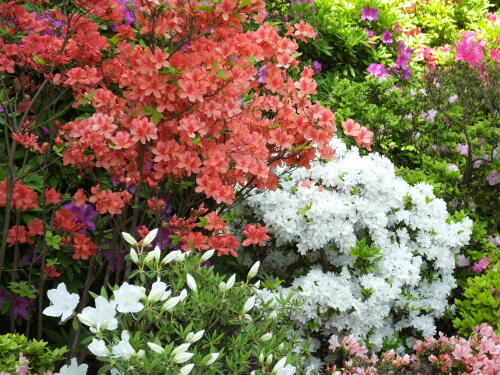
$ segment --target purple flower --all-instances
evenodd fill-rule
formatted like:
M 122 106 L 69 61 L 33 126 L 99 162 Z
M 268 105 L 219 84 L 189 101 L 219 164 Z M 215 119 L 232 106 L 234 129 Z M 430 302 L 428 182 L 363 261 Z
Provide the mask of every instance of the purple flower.
M 15 319 L 19 316 L 23 317 L 26 320 L 30 319 L 29 318 L 28 311 L 29 303 L 29 299 L 25 297 L 18 297 L 13 300 L 10 311 L 10 316 L 14 319 Z
M 76 201 L 74 200 L 69 203 L 63 206 L 65 208 L 71 211 L 76 216 L 75 221 L 85 224 L 88 230 L 93 231 L 96 229 L 95 223 L 95 219 L 98 217 L 99 213 L 95 210 L 91 204 L 85 204 L 80 207 L 76 206 Z
M 409 80 L 411 77 L 411 73 L 412 75 L 411 69 L 407 66 L 405 66 L 401 68 L 401 79 L 404 80 Z
M 258 81 L 259 83 L 263 83 L 265 82 L 265 78 L 268 74 L 265 69 L 266 68 L 260 67 L 257 73 Z
M 490 175 L 487 178 L 487 180 L 490 186 L 493 186 L 500 183 L 500 172 L 496 171 L 492 171 Z
M 136 5 L 134 0 L 118 0 L 121 6 L 123 12 L 123 16 L 126 25 L 131 25 L 133 22 L 135 18 L 134 10 L 136 9 Z
M 108 261 L 111 273 L 116 271 L 121 272 L 125 267 L 125 257 L 127 253 L 126 251 L 118 251 L 106 250 L 102 250 L 100 253 L 102 254 L 104 258 Z
M 169 228 L 163 227 L 161 227 L 158 232 L 156 239 L 156 245 L 162 250 L 168 247 L 171 242 L 170 235 L 173 234 L 173 230 Z
M 5 303 L 8 299 L 7 295 L 5 293 L 3 288 L 0 288 L 0 310 L 3 307 Z
M 322 67 L 321 63 L 317 62 L 319 61 L 314 60 L 312 63 L 312 68 L 316 73 L 320 73 L 322 71 Z
M 135 194 L 137 191 L 137 186 L 134 184 L 133 184 L 128 187 L 128 191 L 133 194 Z
M 458 95 L 455 95 L 451 96 L 448 100 L 448 101 L 450 104 L 455 103 L 456 99 L 457 101 Z
M 22 258 L 23 263 L 27 264 L 40 265 L 41 265 L 41 259 L 40 255 L 36 254 L 35 248 L 32 246 L 30 246 L 27 251 Z
M 406 54 L 400 54 L 395 61 L 396 66 L 401 67 L 406 67 L 408 63 L 410 60 L 409 56 Z
M 489 236 L 488 238 L 490 242 L 497 246 L 500 246 L 500 236 L 494 236 L 496 237 Z M 1 308 L 1 304 L 0 306 Z
M 474 160 L 473 167 L 477 169 L 478 168 L 485 162 L 482 160 L 476 160 L 475 162 Z
M 430 110 L 426 112 L 421 112 L 421 117 L 429 123 L 435 122 L 434 121 L 438 112 L 437 110 L 433 109 Z
M 377 35 L 375 31 L 368 29 L 365 28 L 364 30 L 367 34 L 368 39 L 370 39 L 376 37 L 376 35 Z
M 467 144 L 458 144 L 456 147 L 458 153 L 465 156 L 469 154 L 468 153 L 469 148 Z
M 4 107 L 0 105 L 0 112 L 3 112 L 4 111 Z
M 415 139 L 416 139 L 420 138 L 421 134 L 421 133 L 417 131 L 413 133 L 412 137 Z
M 381 34 L 381 37 L 382 43 L 387 44 L 393 43 L 392 33 L 390 31 L 386 30 Z
M 379 10 L 378 8 L 374 8 L 366 7 L 361 9 L 361 20 L 376 21 L 378 20 Z
M 447 170 L 454 171 L 459 171 L 459 169 L 457 165 L 453 164 L 449 164 L 447 168 L 449 169 Z
M 476 272 L 481 272 L 486 269 L 489 264 L 489 262 L 484 256 L 479 262 L 473 265 L 472 269 Z
M 370 74 L 377 77 L 384 77 L 388 74 L 385 72 L 385 68 L 384 64 L 380 64 L 372 63 L 367 69 Z
M 470 265 L 470 261 L 469 260 L 465 255 L 461 254 L 458 257 L 457 261 L 457 265 L 460 267 L 466 267 Z
M 52 21 L 52 26 L 56 28 L 62 27 L 64 25 L 64 21 L 57 20 L 53 22 Z

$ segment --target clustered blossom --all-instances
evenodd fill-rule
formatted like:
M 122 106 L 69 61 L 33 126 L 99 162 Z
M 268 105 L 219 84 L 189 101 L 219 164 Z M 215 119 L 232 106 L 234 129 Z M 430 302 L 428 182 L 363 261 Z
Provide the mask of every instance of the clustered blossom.
M 456 54 L 455 59 L 458 61 L 463 61 L 469 64 L 471 67 L 480 68 L 482 67 L 482 62 L 485 56 L 484 53 L 485 49 L 486 41 L 482 40 L 478 40 L 476 37 L 476 32 L 469 31 L 461 34 L 462 38 L 463 39 L 455 41 L 456 50 Z
M 365 7 L 361 9 L 361 20 L 376 21 L 378 20 L 379 12 L 380 12 L 378 8 L 375 8 Z
M 447 375 L 451 374 L 474 375 L 497 375 L 500 371 L 500 336 L 496 334 L 491 326 L 484 324 L 479 327 L 474 327 L 472 336 L 468 339 L 454 336 L 448 338 L 441 333 L 437 339 L 428 337 L 424 341 L 418 340 L 413 348 L 413 353 L 400 355 L 391 350 L 379 355 L 368 356 L 366 347 L 361 346 L 354 336 L 345 336 L 340 342 L 330 346 L 330 350 L 342 353 L 344 360 L 340 366 L 327 364 L 327 371 L 331 374 L 359 375 L 376 374 L 406 374 L 413 373 L 418 374 L 427 373 Z
M 253 195 L 246 200 L 254 213 L 269 229 L 276 241 L 276 251 L 272 244 L 268 244 L 270 261 L 265 258 L 262 265 L 269 270 L 278 269 L 286 272 L 289 255 L 282 263 L 275 254 L 290 245 L 290 255 L 296 251 L 310 263 L 317 264 L 320 256 L 329 266 L 329 272 L 325 272 L 317 265 L 293 282 L 292 286 L 298 289 L 297 295 L 304 303 L 293 319 L 306 328 L 310 322 L 322 333 L 340 334 L 347 331 L 378 346 L 382 344 L 382 339 L 410 326 L 428 336 L 435 333 L 434 320 L 442 316 L 448 304 L 448 297 L 455 284 L 453 273 L 457 251 L 468 242 L 471 232 L 471 220 L 467 218 L 459 222 L 447 222 L 446 202 L 434 196 L 432 186 L 425 184 L 409 185 L 400 178 L 395 177 L 394 167 L 389 160 L 376 154 L 361 157 L 356 150 L 349 150 L 338 141 L 335 146 L 339 155 L 334 163 L 314 164 L 311 169 L 299 169 L 283 176 L 278 190 Z M 369 260 L 373 266 L 369 271 L 360 266 L 351 251 L 363 237 L 372 248 L 379 248 L 380 257 Z
M 373 140 L 374 134 L 365 127 L 360 125 L 360 124 L 351 119 L 346 119 L 348 120 L 342 122 L 342 126 L 344 130 L 344 134 L 351 136 L 355 139 L 357 145 L 365 148 L 370 151 Z

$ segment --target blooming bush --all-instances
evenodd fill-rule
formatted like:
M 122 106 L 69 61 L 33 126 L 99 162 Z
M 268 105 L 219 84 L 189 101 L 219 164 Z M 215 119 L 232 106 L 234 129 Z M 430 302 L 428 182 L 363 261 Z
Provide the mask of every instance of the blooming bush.
M 337 143 L 338 156 L 334 163 L 317 163 L 310 169 L 297 169 L 282 176 L 279 190 L 252 195 L 246 202 L 276 240 L 274 244 L 248 255 L 261 258 L 266 271 L 287 279 L 304 303 L 292 318 L 303 327 L 322 334 L 349 333 L 365 339 L 378 347 L 396 334 L 401 338 L 417 334 L 432 335 L 436 331 L 434 320 L 442 316 L 447 308 L 447 299 L 455 284 L 453 274 L 457 252 L 468 242 L 471 231 L 471 219 L 455 220 L 449 216 L 444 201 L 435 197 L 432 186 L 424 184 L 410 185 L 394 175 L 394 167 L 389 160 L 376 154 L 362 156 L 355 150 Z
M 330 350 L 335 351 L 335 357 L 341 361 L 342 365 L 326 366 L 330 374 L 404 374 L 451 374 L 474 375 L 496 375 L 500 370 L 500 338 L 487 323 L 474 328 L 472 336 L 468 339 L 461 337 L 447 337 L 441 334 L 438 339 L 427 338 L 423 341 L 417 341 L 411 354 L 398 355 L 392 350 L 381 354 L 368 357 L 367 353 L 368 349 L 359 344 L 356 338 L 352 336 L 348 336 L 342 339 L 340 344 L 335 336 L 330 339 Z
M 203 2 L 129 0 L 67 1 L 9 1 L 0 3 L 0 121 L 3 127 L 0 181 L 0 204 L 5 210 L 0 246 L 0 277 L 7 287 L 10 327 L 26 324 L 39 337 L 48 332 L 42 316 L 44 290 L 57 278 L 84 291 L 83 299 L 99 285 L 126 280 L 132 263 L 125 261 L 120 232 L 127 231 L 146 237 L 147 227 L 164 225 L 156 240 L 164 253 L 177 248 L 200 250 L 216 249 L 219 255 L 234 255 L 241 242 L 227 232 L 222 214 L 224 209 L 252 189 L 273 188 L 278 182 L 273 170 L 280 165 L 308 165 L 318 149 L 325 158 L 334 154 L 328 143 L 335 130 L 334 113 L 310 101 L 309 95 L 315 93 L 314 71 L 308 67 L 298 68 L 297 41 L 316 37 L 312 27 L 302 22 L 291 25 L 287 36 L 279 36 L 277 27 L 264 22 L 264 1 L 228 0 L 207 4 Z M 36 316 L 36 324 L 25 323 Z
M 35 374 L 50 373 L 54 370 L 57 363 L 62 361 L 67 351 L 66 347 L 57 348 L 52 350 L 48 347 L 48 343 L 44 341 L 34 340 L 29 340 L 26 336 L 17 334 L 0 335 L 0 373 L 5 375 L 8 374 L 25 374 L 30 373 Z
M 75 317 L 91 331 L 85 340 L 88 350 L 100 361 L 99 374 L 110 370 L 125 374 L 221 374 L 249 374 L 252 370 L 256 374 L 271 373 L 277 375 L 293 374 L 300 358 L 291 351 L 299 346 L 290 330 L 289 315 L 297 306 L 291 295 L 281 298 L 279 306 L 259 302 L 259 284 L 248 284 L 258 271 L 258 263 L 251 268 L 245 282 L 236 282 L 236 274 L 228 278 L 218 275 L 209 261 L 215 250 L 199 255 L 176 250 L 161 258 L 159 247 L 149 251 L 145 247 L 154 236 L 148 236 L 140 246 L 130 235 L 124 233 L 125 239 L 134 246 L 129 254 L 136 267 L 131 274 L 130 280 L 107 291 L 104 287 L 99 295 L 94 295 L 95 307 L 86 306 L 76 315 L 75 310 L 79 301 L 79 295 L 68 291 L 64 282 L 47 293 L 52 304 L 43 311 L 46 316 L 60 317 L 62 321 Z

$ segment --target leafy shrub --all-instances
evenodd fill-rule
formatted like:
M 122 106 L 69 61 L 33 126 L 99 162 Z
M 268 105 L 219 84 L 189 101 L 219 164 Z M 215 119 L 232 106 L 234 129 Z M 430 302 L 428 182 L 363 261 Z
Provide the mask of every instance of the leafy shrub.
M 398 355 L 392 350 L 378 355 L 367 356 L 367 348 L 359 344 L 355 337 L 349 336 L 342 339 L 339 344 L 337 336 L 330 338 L 330 349 L 335 352 L 335 356 L 340 362 L 337 371 L 337 365 L 327 366 L 328 374 L 335 375 L 346 374 L 419 374 L 423 375 L 444 374 L 483 375 L 496 375 L 500 370 L 500 338 L 489 325 L 484 324 L 474 328 L 472 336 L 468 339 L 454 336 L 448 337 L 440 334 L 439 339 L 427 338 L 423 341 L 418 340 L 410 354 Z
M 264 304 L 258 294 L 259 284 L 249 284 L 249 280 L 256 276 L 259 264 L 252 267 L 245 282 L 235 282 L 235 274 L 228 279 L 217 274 L 209 261 L 215 250 L 200 255 L 173 251 L 160 260 L 160 251 L 158 247 L 148 252 L 146 246 L 153 237 L 149 235 L 141 245 L 131 250 L 131 258 L 136 264 L 129 281 L 114 287 L 109 291 L 103 288 L 100 295 L 94 295 L 96 307 L 85 307 L 78 315 L 79 321 L 89 328 L 91 333 L 85 340 L 89 350 L 101 362 L 99 375 L 113 369 L 123 374 L 188 374 L 247 374 L 251 371 L 261 374 L 273 368 L 273 374 L 286 374 L 300 364 L 294 349 L 299 346 L 291 332 L 289 317 L 297 306 L 291 295 L 281 299 L 279 305 Z M 61 283 L 57 289 L 49 290 L 48 294 L 53 304 L 43 312 L 50 316 L 60 316 L 64 320 L 73 315 L 73 310 L 78 303 L 79 296 L 68 292 L 65 285 Z M 124 234 L 131 244 L 137 245 L 130 235 Z
M 283 174 L 278 190 L 253 195 L 246 200 L 254 215 L 268 227 L 275 240 L 272 245 L 246 253 L 247 257 L 260 259 L 266 272 L 287 280 L 304 303 L 293 318 L 303 328 L 324 335 L 334 333 L 350 333 L 366 340 L 379 347 L 397 335 L 403 344 L 406 337 L 420 334 L 431 335 L 435 333 L 434 320 L 442 316 L 447 308 L 447 298 L 456 284 L 453 276 L 456 252 L 468 242 L 472 222 L 467 218 L 453 219 L 448 217 L 445 201 L 434 197 L 432 186 L 422 183 L 412 186 L 395 176 L 394 167 L 389 160 L 376 154 L 361 157 L 355 149 L 349 150 L 337 143 L 338 156 L 334 163 L 317 163 L 310 169 L 299 169 Z
M 500 323 L 498 318 L 500 315 L 500 292 L 498 289 L 500 285 L 500 273 L 497 266 L 491 269 L 487 270 L 484 274 L 468 278 L 463 293 L 463 299 L 454 301 L 458 308 L 457 317 L 453 322 L 456 329 L 461 333 L 465 335 L 469 334 L 473 328 L 480 322 L 489 323 L 498 333 L 500 329 Z
M 17 334 L 0 335 L 0 372 L 12 373 L 16 373 L 16 366 L 21 366 L 20 360 L 20 354 L 29 359 L 30 374 L 41 374 L 47 371 L 53 371 L 57 363 L 63 360 L 67 351 L 67 347 L 52 349 L 48 347 L 48 343 L 40 340 L 30 339 L 23 335 Z

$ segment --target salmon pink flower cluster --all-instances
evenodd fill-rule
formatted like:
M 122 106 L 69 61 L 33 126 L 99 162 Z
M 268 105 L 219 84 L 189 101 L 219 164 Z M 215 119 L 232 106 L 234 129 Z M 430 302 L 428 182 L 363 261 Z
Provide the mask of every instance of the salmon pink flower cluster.
M 418 340 L 414 346 L 411 354 L 398 355 L 393 350 L 377 355 L 367 356 L 368 349 L 359 344 L 357 339 L 352 336 L 347 336 L 341 340 L 340 344 L 330 346 L 330 350 L 339 354 L 343 353 L 343 363 L 338 365 L 327 365 L 326 369 L 331 374 L 339 373 L 346 374 L 383 374 L 387 373 L 396 374 L 425 374 L 429 373 L 436 374 L 489 375 L 497 375 L 500 370 L 500 336 L 495 333 L 492 327 L 483 323 L 480 327 L 474 327 L 472 336 L 468 339 L 454 336 L 446 337 L 441 333 L 437 339 L 428 337 L 424 341 Z
M 360 124 L 351 119 L 346 119 L 348 120 L 341 122 L 344 130 L 344 134 L 354 137 L 355 140 L 358 146 L 361 146 L 365 148 L 370 151 L 371 150 L 371 146 L 373 142 L 373 136 L 374 136 L 373 132 L 369 131 L 366 127 L 360 126 Z

